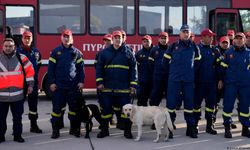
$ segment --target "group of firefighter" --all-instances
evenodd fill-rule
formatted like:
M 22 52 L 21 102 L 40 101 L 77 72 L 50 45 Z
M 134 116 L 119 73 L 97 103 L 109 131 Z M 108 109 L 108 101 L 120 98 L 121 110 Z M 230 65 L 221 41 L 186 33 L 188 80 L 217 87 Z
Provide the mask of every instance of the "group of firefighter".
M 100 127 L 100 131 L 97 135 L 98 138 L 103 138 L 109 135 L 109 124 L 112 123 L 113 114 L 115 114 L 117 119 L 117 128 L 124 130 L 124 136 L 129 139 L 133 138 L 131 131 L 132 123 L 128 117 L 122 113 L 122 106 L 131 102 L 132 97 L 136 94 L 138 106 L 159 106 L 164 96 L 166 100 L 166 106 L 170 114 L 172 122 L 175 128 L 176 110 L 184 103 L 184 115 L 187 125 L 186 135 L 192 138 L 198 138 L 198 124 L 201 117 L 201 104 L 204 98 L 205 104 L 206 132 L 213 135 L 218 134 L 214 127 L 218 105 L 223 97 L 223 117 L 225 129 L 225 138 L 232 138 L 231 128 L 236 128 L 231 119 L 236 98 L 239 107 L 237 107 L 239 120 L 242 125 L 242 136 L 250 138 L 250 123 L 249 119 L 250 115 L 249 111 L 250 101 L 250 32 L 244 33 L 239 32 L 235 34 L 233 30 L 228 30 L 226 36 L 220 37 L 218 46 L 212 45 L 215 34 L 209 29 L 204 29 L 201 33 L 201 42 L 197 45 L 194 41 L 194 35 L 191 31 L 189 25 L 182 25 L 180 29 L 179 38 L 176 42 L 169 44 L 169 36 L 167 32 L 161 32 L 158 37 L 158 44 L 154 46 L 151 36 L 147 35 L 143 36 L 142 41 L 142 49 L 135 53 L 126 43 L 126 33 L 122 30 L 118 30 L 103 37 L 104 47 L 96 56 L 95 66 L 96 70 L 96 79 L 98 99 L 101 110 L 102 121 Z M 37 124 L 38 115 L 37 111 L 38 91 L 38 74 L 41 63 L 41 54 L 32 44 L 33 36 L 31 32 L 27 31 L 22 34 L 22 43 L 18 46 L 12 36 L 6 38 L 3 42 L 3 51 L 0 55 L 0 143 L 5 141 L 5 134 L 7 129 L 6 120 L 9 108 L 10 106 L 13 116 L 13 129 L 14 141 L 20 142 L 24 142 L 22 135 L 22 117 L 24 106 L 25 95 L 28 94 L 29 113 L 29 117 L 31 124 L 30 132 L 39 133 L 43 133 Z M 56 139 L 60 137 L 60 129 L 64 127 L 63 120 L 66 104 L 68 104 L 68 117 L 70 121 L 70 134 L 80 138 L 81 121 L 78 116 L 77 111 L 79 109 L 78 102 L 82 95 L 81 93 L 84 86 L 84 79 L 85 77 L 83 55 L 77 48 L 73 46 L 73 35 L 71 31 L 67 29 L 61 33 L 61 44 L 51 52 L 49 60 L 48 71 L 48 78 L 50 89 L 53 93 L 52 100 L 52 112 L 51 114 L 52 134 L 51 138 Z M 173 139 L 173 134 L 171 131 L 169 137 Z M 25 80 L 19 80 L 25 77 Z

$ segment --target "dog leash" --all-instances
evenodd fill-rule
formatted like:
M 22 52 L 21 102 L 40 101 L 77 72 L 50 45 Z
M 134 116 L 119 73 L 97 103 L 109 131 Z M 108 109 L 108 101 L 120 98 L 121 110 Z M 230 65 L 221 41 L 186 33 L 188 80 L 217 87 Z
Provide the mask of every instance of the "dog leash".
M 90 145 L 92 150 L 94 150 L 94 147 L 91 139 L 89 135 L 89 139 L 88 137 Z

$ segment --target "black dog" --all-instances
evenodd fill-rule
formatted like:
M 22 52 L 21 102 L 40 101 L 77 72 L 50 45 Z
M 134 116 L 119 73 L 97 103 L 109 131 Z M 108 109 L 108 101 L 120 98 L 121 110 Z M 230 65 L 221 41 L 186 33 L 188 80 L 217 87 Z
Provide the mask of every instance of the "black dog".
M 89 134 L 92 130 L 93 125 L 92 118 L 94 117 L 101 126 L 102 121 L 101 114 L 99 109 L 97 105 L 93 104 L 90 104 L 86 105 L 84 101 L 81 101 L 81 104 L 77 106 L 81 106 L 79 110 L 77 112 L 78 119 L 81 120 L 79 121 L 85 123 L 85 127 L 86 131 L 85 138 L 89 138 Z

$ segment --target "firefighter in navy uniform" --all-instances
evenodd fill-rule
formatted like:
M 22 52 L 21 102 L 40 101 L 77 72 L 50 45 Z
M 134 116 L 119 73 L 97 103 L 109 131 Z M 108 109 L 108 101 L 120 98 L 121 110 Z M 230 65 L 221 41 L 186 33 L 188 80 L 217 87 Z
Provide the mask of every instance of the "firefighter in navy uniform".
M 250 51 L 246 48 L 245 43 L 246 38 L 244 34 L 240 32 L 235 34 L 234 44 L 225 54 L 223 62 L 221 62 L 221 65 L 224 69 L 224 79 L 225 91 L 223 103 L 223 117 L 225 129 L 225 138 L 232 138 L 232 135 L 230 125 L 232 121 L 231 119 L 232 113 L 237 95 L 239 99 L 239 119 L 242 125 L 242 131 L 241 135 L 250 138 L 250 133 L 249 129 L 250 125 L 249 117 L 250 117 L 249 109 L 249 105 L 250 77 Z
M 84 72 L 84 64 L 82 54 L 78 49 L 73 46 L 73 36 L 70 30 L 67 29 L 63 31 L 61 36 L 62 44 L 53 50 L 50 56 L 49 60 L 48 73 L 50 88 L 53 93 L 52 102 L 52 111 L 51 116 L 52 116 L 51 120 L 53 132 L 51 138 L 55 139 L 60 136 L 59 127 L 60 129 L 60 122 L 61 110 L 67 103 L 69 110 L 68 117 L 70 121 L 70 134 L 76 137 L 80 137 L 80 121 L 76 118 L 77 103 L 80 93 L 83 87 L 84 77 L 85 77 Z
M 38 101 L 38 74 L 41 64 L 41 54 L 38 49 L 32 46 L 33 36 L 32 38 L 32 33 L 29 31 L 25 31 L 22 36 L 22 46 L 17 48 L 17 52 L 18 52 L 25 55 L 31 62 L 33 66 L 35 71 L 34 82 L 33 92 L 32 93 L 28 95 L 28 100 L 29 112 L 28 117 L 30 121 L 30 132 L 37 133 L 42 133 L 42 130 L 38 127 L 37 123 L 38 115 L 37 109 Z
M 152 40 L 151 36 L 147 35 L 146 35 L 142 38 L 142 42 L 143 48 L 136 53 L 135 56 L 137 63 L 138 75 L 138 79 L 139 85 L 137 91 L 137 99 L 138 97 L 137 105 L 140 106 L 146 106 L 148 105 L 148 101 L 152 88 L 152 72 L 150 71 L 149 60 L 148 58 L 150 53 L 153 46 L 152 44 Z
M 188 25 L 182 25 L 180 32 L 180 38 L 177 42 L 173 43 L 171 47 L 166 51 L 164 55 L 163 62 L 165 68 L 169 68 L 168 92 L 167 99 L 167 106 L 172 122 L 174 123 L 176 116 L 176 102 L 180 97 L 180 92 L 182 92 L 184 101 L 184 117 L 186 121 L 187 125 L 186 136 L 190 136 L 192 138 L 197 138 L 197 135 L 195 123 L 195 119 L 193 114 L 194 88 L 194 81 L 195 65 L 197 60 L 198 62 L 201 58 L 200 51 L 197 45 L 190 40 L 191 31 Z M 173 138 L 172 131 L 168 137 Z
M 113 45 L 105 49 L 100 55 L 97 62 L 96 67 L 96 77 L 97 87 L 102 93 L 102 99 L 100 102 L 100 106 L 102 109 L 101 113 L 102 113 L 103 122 L 101 124 L 101 132 L 97 134 L 97 138 L 103 138 L 109 135 L 109 127 L 108 123 L 113 113 L 113 106 L 119 107 L 121 119 L 120 120 L 124 125 L 124 136 L 129 139 L 133 137 L 131 131 L 132 122 L 123 114 L 121 114 L 122 106 L 131 102 L 130 93 L 134 93 L 137 86 L 136 67 L 136 61 L 134 56 L 132 52 L 126 46 L 122 45 L 122 33 L 119 31 L 115 31 L 112 33 L 113 37 Z
M 250 31 L 249 31 L 245 33 L 246 39 L 246 46 L 249 50 L 250 48 Z
M 164 92 L 166 97 L 167 95 L 167 84 L 168 76 L 167 72 L 164 68 L 162 64 L 162 62 L 163 56 L 165 52 L 169 47 L 168 45 L 169 37 L 167 32 L 162 32 L 159 34 L 159 38 L 158 41 L 159 41 L 158 45 L 153 48 L 149 56 L 149 60 L 151 72 L 153 73 L 153 88 L 150 95 L 150 100 L 149 104 L 152 106 L 158 106 L 161 102 Z
M 207 121 L 206 128 L 206 132 L 213 135 L 217 134 L 217 132 L 213 127 L 213 123 L 212 119 L 216 102 L 216 90 L 218 86 L 217 84 L 217 80 L 219 80 L 220 86 L 221 88 L 222 86 L 222 82 L 220 78 L 220 72 L 219 70 L 222 57 L 218 49 L 215 47 L 211 45 L 213 40 L 213 36 L 216 35 L 209 29 L 204 29 L 201 33 L 201 43 L 198 45 L 201 53 L 201 59 L 197 64 L 197 68 L 195 74 L 195 86 L 194 107 L 194 115 L 196 120 L 196 125 L 198 128 L 198 123 L 201 118 L 201 104 L 204 98 L 205 100 L 205 117 Z
M 23 130 L 22 121 L 22 115 L 24 111 L 24 100 L 25 94 L 29 94 L 32 93 L 34 81 L 34 75 L 35 73 L 32 65 L 28 58 L 25 55 L 16 53 L 15 48 L 14 39 L 6 38 L 3 42 L 3 51 L 0 55 L 0 112 L 0 143 L 5 142 L 5 134 L 7 129 L 7 125 L 6 120 L 8 113 L 10 107 L 13 119 L 13 131 L 14 141 L 21 143 L 25 142 L 21 135 Z M 27 84 L 27 93 L 24 94 L 25 90 L 24 80 Z M 24 74 L 25 71 L 25 76 Z
M 229 40 L 228 36 L 222 36 L 219 41 L 219 45 L 216 47 L 219 51 L 222 56 L 224 56 L 225 52 L 229 49 L 230 44 L 230 40 Z M 216 116 L 219 109 L 219 104 L 221 100 L 224 96 L 224 87 L 222 86 L 223 87 L 218 87 L 216 90 L 216 101 L 215 110 L 213 116 L 213 125 L 216 121 Z M 219 82 L 219 80 L 217 80 L 217 85 Z

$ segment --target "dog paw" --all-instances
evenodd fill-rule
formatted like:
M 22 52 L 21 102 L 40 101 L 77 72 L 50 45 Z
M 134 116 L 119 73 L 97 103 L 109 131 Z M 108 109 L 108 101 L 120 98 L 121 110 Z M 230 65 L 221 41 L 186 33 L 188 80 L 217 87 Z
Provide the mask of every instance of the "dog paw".
M 158 139 L 153 140 L 154 143 L 156 143 L 160 140 Z
M 166 138 L 165 137 L 164 142 L 167 142 L 168 140 L 168 138 Z

